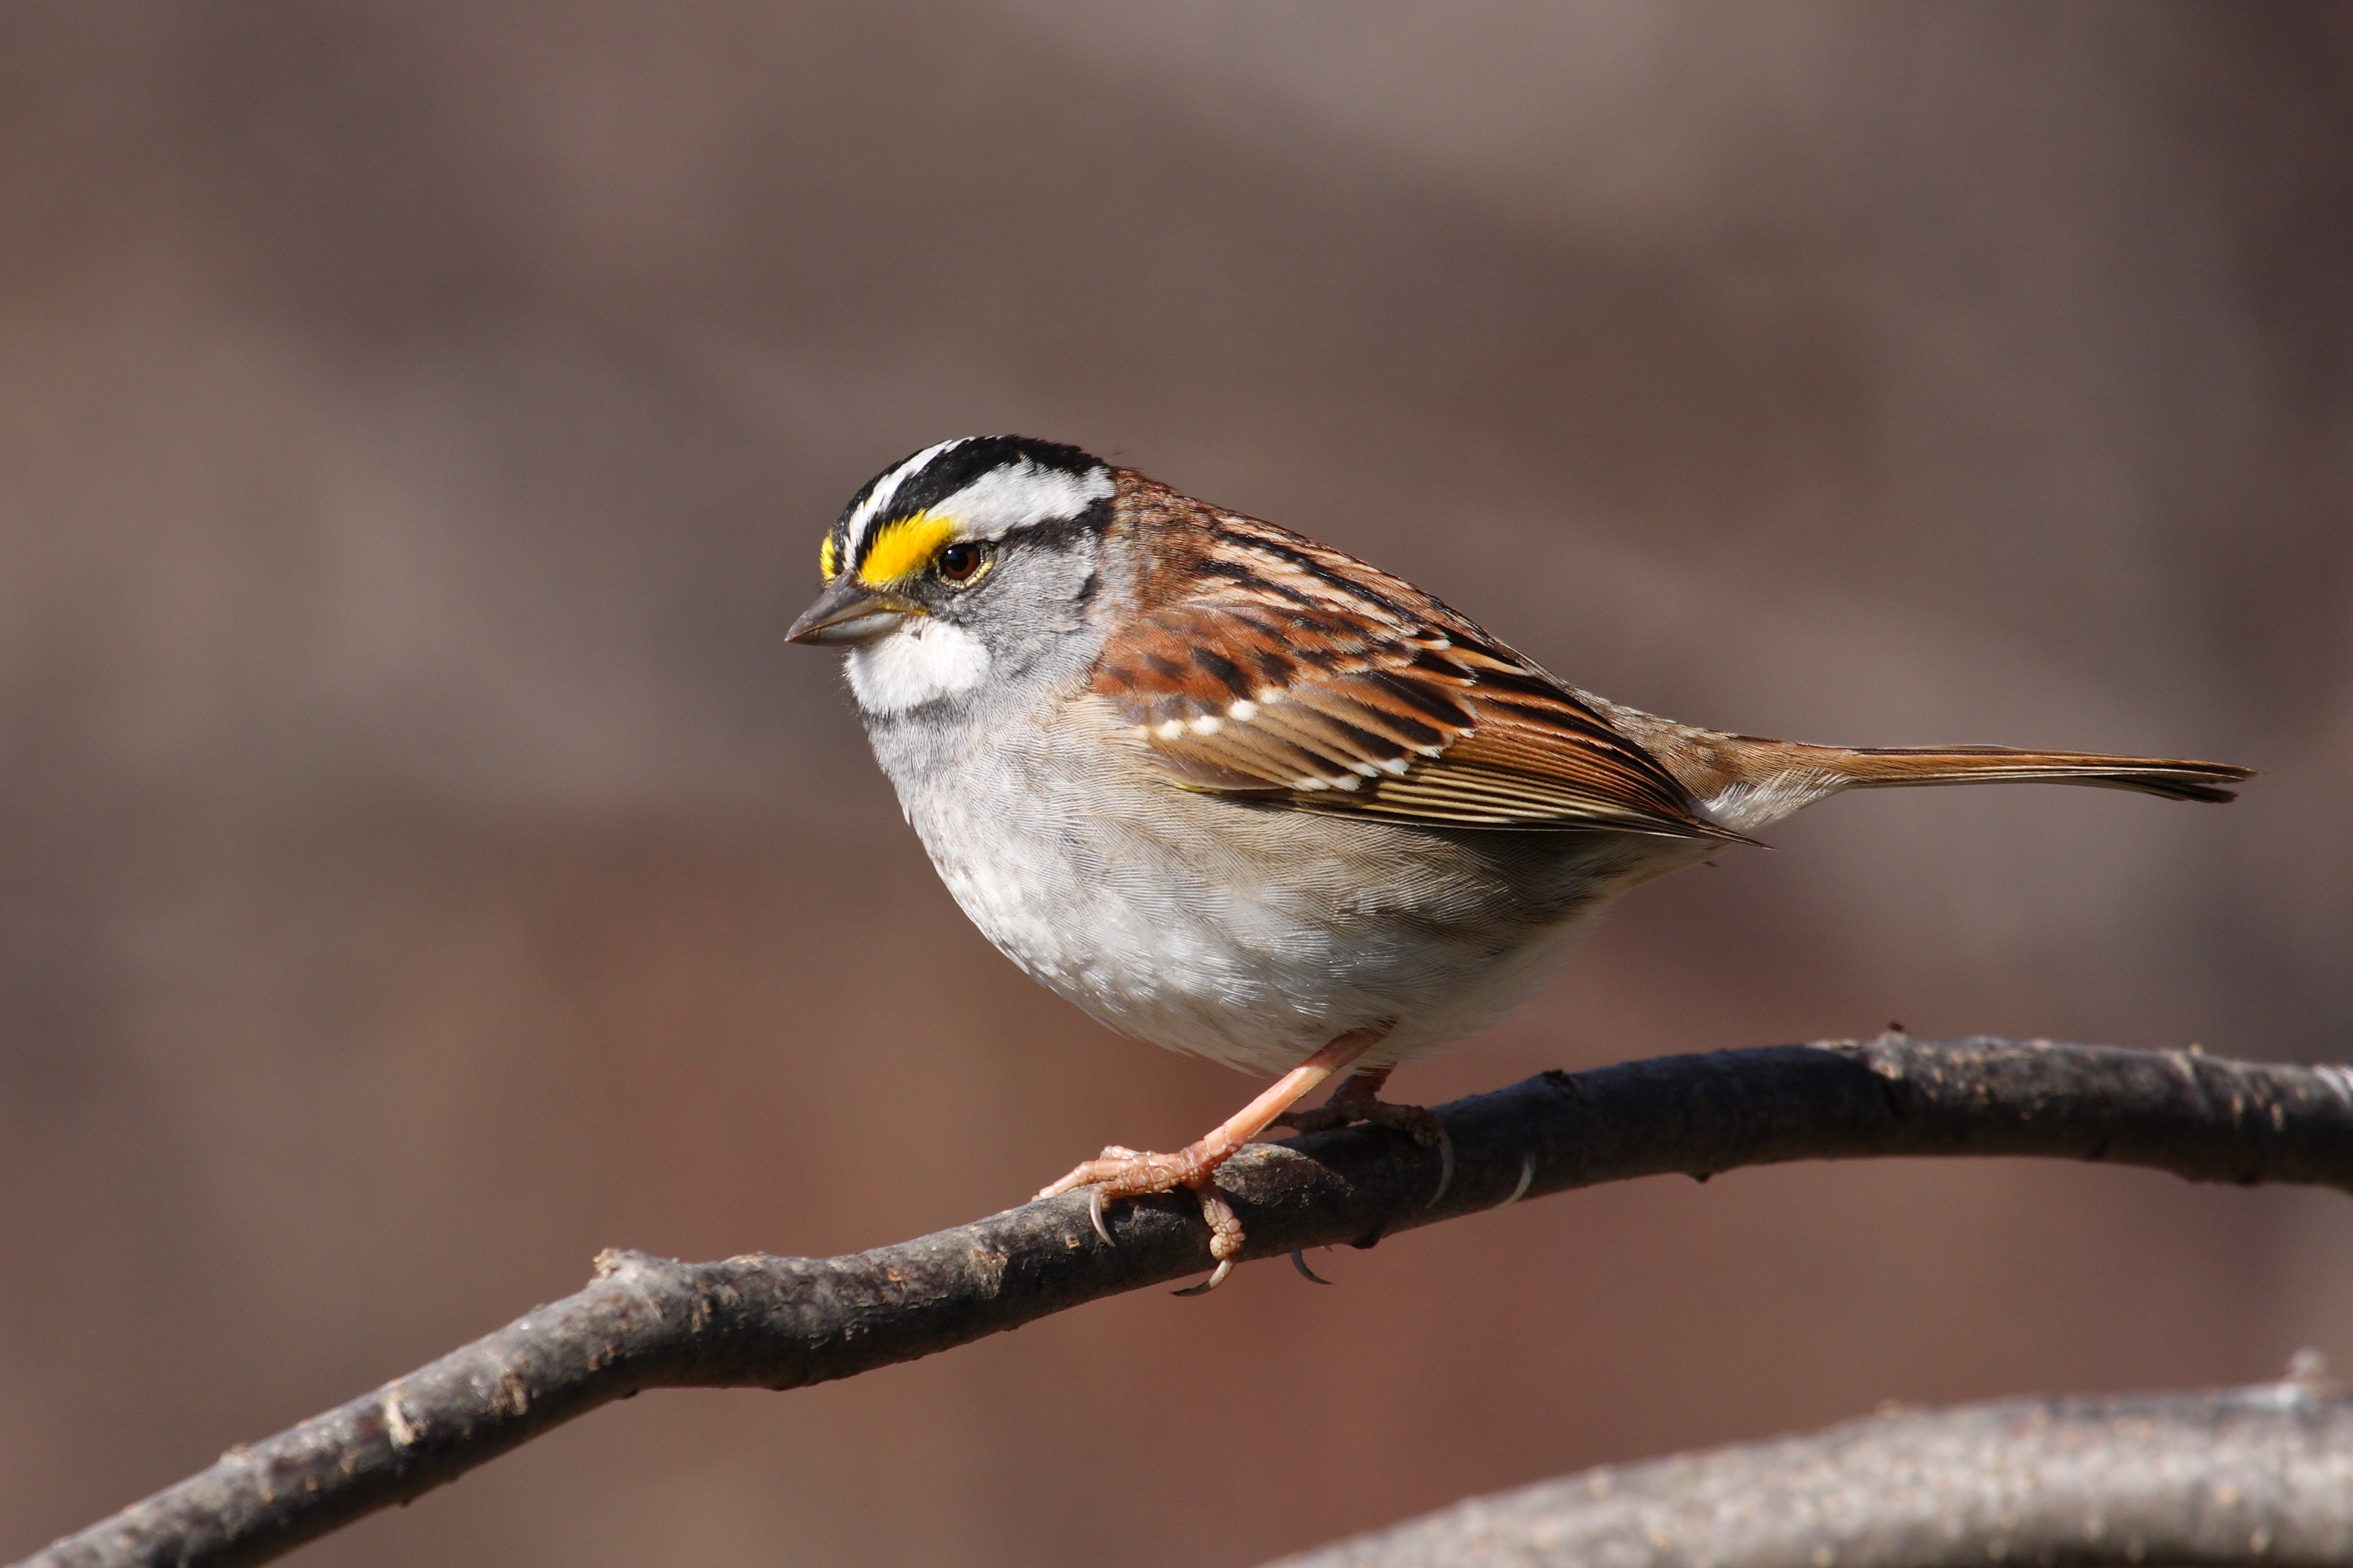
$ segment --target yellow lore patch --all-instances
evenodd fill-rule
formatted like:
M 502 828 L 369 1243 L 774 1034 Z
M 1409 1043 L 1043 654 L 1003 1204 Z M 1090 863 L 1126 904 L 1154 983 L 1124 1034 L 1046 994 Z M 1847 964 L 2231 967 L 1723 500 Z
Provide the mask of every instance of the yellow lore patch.
M 828 584 L 833 581 L 838 573 L 837 546 L 834 535 L 829 530 L 822 541 L 820 553 L 820 567 L 822 579 Z
M 859 569 L 859 580 L 870 585 L 881 585 L 903 580 L 923 570 L 954 538 L 956 525 L 949 519 L 921 512 L 888 523 L 878 534 Z

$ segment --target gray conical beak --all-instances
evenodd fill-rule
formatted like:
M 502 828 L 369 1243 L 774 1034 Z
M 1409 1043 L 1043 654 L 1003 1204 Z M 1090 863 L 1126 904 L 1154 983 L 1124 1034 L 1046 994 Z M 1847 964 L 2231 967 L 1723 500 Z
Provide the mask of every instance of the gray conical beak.
M 789 642 L 814 645 L 863 645 L 897 630 L 909 616 L 923 614 L 921 607 L 890 594 L 873 591 L 847 573 L 827 587 L 818 599 L 797 619 L 786 635 Z

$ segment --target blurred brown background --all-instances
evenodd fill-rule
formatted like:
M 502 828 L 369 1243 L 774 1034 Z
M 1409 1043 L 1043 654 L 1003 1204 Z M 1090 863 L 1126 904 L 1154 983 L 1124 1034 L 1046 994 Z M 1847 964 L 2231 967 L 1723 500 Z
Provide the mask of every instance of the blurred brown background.
M 944 435 L 1015 429 L 1076 441 L 1412 575 L 1581 684 L 1683 719 L 1818 740 L 2042 743 L 2234 759 L 2268 774 L 2228 810 L 2054 789 L 1868 795 L 1829 805 L 1750 853 L 1639 894 L 1535 1005 L 1398 1087 L 1434 1101 L 1558 1065 L 1910 1026 L 2342 1059 L 2352 1018 L 2353 14 L 2330 6 L 1100 5 L 1058 0 L 884 6 L 83 6 L 0 14 L 0 1552 L 10 1556 L 579 1285 L 597 1247 L 822 1253 L 899 1239 L 1008 1205 L 1108 1140 L 1168 1147 L 1240 1103 L 1246 1079 L 1113 1038 L 1018 975 L 952 908 L 871 763 L 831 659 L 780 641 L 812 587 L 818 531 L 871 470 Z M 1128 1298 L 929 1362 L 796 1394 L 660 1394 L 596 1415 L 441 1493 L 311 1549 L 307 1563 L 1238 1563 L 1562 1468 L 1828 1422 L 1879 1403 L 2263 1378 L 2307 1342 L 2353 1363 L 2353 1209 L 2327 1194 L 2200 1189 L 2135 1172 L 1986 1163 L 1797 1168 L 1576 1194 L 1323 1259 L 1335 1290 L 1258 1265 L 1208 1300 Z

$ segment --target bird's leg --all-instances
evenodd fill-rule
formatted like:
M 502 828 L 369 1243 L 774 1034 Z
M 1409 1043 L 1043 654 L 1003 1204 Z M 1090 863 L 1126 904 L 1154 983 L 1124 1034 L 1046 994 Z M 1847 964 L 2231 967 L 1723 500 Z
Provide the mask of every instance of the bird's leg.
M 1359 1122 L 1369 1122 L 1412 1133 L 1425 1147 L 1437 1142 L 1437 1118 L 1425 1108 L 1393 1104 L 1377 1099 L 1392 1068 L 1359 1069 L 1342 1081 L 1321 1107 L 1283 1111 L 1274 1119 L 1276 1123 L 1303 1131 L 1319 1131 Z
M 1213 1172 L 1249 1142 L 1282 1118 L 1291 1106 L 1354 1062 L 1382 1037 L 1382 1031 L 1363 1031 L 1336 1037 L 1208 1134 L 1183 1149 L 1170 1153 L 1137 1152 L 1116 1146 L 1106 1148 L 1099 1158 L 1084 1162 L 1037 1195 L 1044 1198 L 1088 1186 L 1097 1229 L 1109 1240 L 1101 1217 L 1103 1203 L 1113 1199 L 1166 1193 L 1185 1186 L 1198 1194 L 1211 1234 L 1210 1250 L 1218 1264 L 1206 1289 L 1223 1280 L 1244 1243 L 1240 1223 L 1214 1188 Z
M 1454 1166 L 1453 1144 L 1438 1117 L 1427 1108 L 1381 1101 L 1377 1095 L 1392 1070 L 1387 1068 L 1356 1071 L 1345 1079 L 1322 1106 L 1302 1110 L 1286 1110 L 1273 1119 L 1276 1123 L 1305 1131 L 1316 1131 L 1363 1121 L 1408 1133 L 1423 1148 L 1437 1147 L 1441 1157 L 1438 1184 L 1428 1203 L 1435 1204 L 1450 1186 Z

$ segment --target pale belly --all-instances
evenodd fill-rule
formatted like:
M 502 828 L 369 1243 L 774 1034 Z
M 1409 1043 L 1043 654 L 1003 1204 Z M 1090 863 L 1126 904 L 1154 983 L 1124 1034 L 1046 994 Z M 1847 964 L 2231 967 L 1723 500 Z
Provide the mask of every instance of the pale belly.
M 1261 808 L 1161 785 L 1110 791 L 1055 784 L 1058 770 L 1004 767 L 1010 787 L 902 797 L 951 894 L 988 939 L 1035 978 L 1114 1030 L 1259 1073 L 1286 1071 L 1339 1034 L 1387 1031 L 1361 1065 L 1385 1068 L 1439 1047 L 1494 1022 L 1537 988 L 1609 900 L 1633 884 L 1705 858 L 1709 846 L 1643 836 L 1588 832 L 1435 833 L 1387 823 Z

